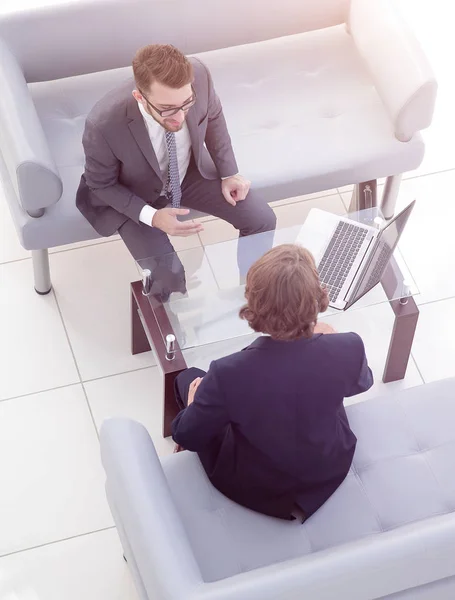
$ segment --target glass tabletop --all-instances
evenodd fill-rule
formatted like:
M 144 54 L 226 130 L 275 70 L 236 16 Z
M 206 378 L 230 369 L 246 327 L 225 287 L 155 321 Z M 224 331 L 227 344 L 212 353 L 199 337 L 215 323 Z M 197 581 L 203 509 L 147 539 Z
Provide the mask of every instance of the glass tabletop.
M 253 334 L 246 321 L 239 318 L 239 310 L 245 303 L 244 284 L 247 268 L 270 247 L 291 243 L 299 244 L 311 251 L 318 265 L 328 243 L 326 223 L 341 216 L 312 208 L 304 223 L 276 230 L 273 236 L 269 233 L 242 238 L 240 244 L 237 239 L 184 250 L 158 257 L 150 257 L 136 262 L 142 282 L 143 293 L 149 300 L 157 315 L 156 308 L 163 316 L 163 306 L 168 322 L 164 323 L 162 317 L 156 319 L 164 339 L 170 324 L 178 344 L 182 350 Z M 367 292 L 346 310 L 352 311 L 394 300 L 406 303 L 408 298 L 420 293 L 400 249 L 396 247 L 380 283 Z M 388 225 L 377 208 L 347 214 L 342 216 L 382 233 L 383 239 Z M 342 314 L 343 311 L 329 307 L 324 316 Z

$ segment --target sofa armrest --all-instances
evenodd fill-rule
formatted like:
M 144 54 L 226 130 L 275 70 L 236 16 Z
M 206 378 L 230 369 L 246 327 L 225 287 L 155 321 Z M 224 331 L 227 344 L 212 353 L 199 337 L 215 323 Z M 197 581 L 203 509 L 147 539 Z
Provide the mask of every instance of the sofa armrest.
M 351 0 L 348 27 L 357 48 L 372 76 L 378 92 L 391 118 L 397 139 L 404 142 L 409 141 L 415 133 L 427 127 L 431 124 L 436 99 L 437 83 L 431 68 L 415 36 L 397 8 L 395 0 Z
M 23 209 L 32 214 L 57 202 L 61 198 L 63 187 L 59 174 L 50 152 L 42 127 L 20 66 L 4 42 L 0 38 L 0 150 L 17 197 Z
M 120 521 L 119 526 L 126 538 L 145 589 L 149 598 L 165 598 L 169 600 L 190 599 L 202 583 L 202 577 L 191 548 L 183 525 L 174 503 L 160 462 L 149 434 L 141 424 L 127 419 L 109 419 L 103 423 L 100 434 L 102 462 L 107 476 L 107 485 L 110 503 L 115 505 L 114 518 Z

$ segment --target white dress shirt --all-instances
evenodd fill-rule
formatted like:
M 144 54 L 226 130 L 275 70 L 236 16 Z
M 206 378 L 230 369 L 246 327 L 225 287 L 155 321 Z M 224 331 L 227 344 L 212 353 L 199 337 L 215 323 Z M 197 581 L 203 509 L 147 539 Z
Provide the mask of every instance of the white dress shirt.
M 150 115 L 146 111 L 141 103 L 137 103 L 143 117 L 161 172 L 163 185 L 167 182 L 169 157 L 165 137 L 165 129 Z M 191 156 L 191 139 L 186 121 L 184 121 L 182 129 L 175 133 L 177 156 L 180 178 L 180 183 L 182 183 L 188 168 Z M 142 208 L 139 216 L 139 220 L 147 225 L 151 226 L 153 217 L 156 211 L 152 206 L 148 205 Z M 162 193 L 164 196 L 164 186 Z

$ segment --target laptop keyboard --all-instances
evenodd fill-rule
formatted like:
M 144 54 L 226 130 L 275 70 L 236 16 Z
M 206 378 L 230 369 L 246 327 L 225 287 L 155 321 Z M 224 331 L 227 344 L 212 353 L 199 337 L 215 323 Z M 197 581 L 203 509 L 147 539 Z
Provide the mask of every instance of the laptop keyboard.
M 392 250 L 388 244 L 383 243 L 380 253 L 374 268 L 372 272 L 366 285 L 366 289 L 372 287 L 380 281 L 384 271 L 389 261 L 392 254 Z
M 337 299 L 341 289 L 349 273 L 353 263 L 367 234 L 367 230 L 357 227 L 356 225 L 340 221 L 320 262 L 318 268 L 320 279 L 327 290 L 330 302 L 334 302 Z

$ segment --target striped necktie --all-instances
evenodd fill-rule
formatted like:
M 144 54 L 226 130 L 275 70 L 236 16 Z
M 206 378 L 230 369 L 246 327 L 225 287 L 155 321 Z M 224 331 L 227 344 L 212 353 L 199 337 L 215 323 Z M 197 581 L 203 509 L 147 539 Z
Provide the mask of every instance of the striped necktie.
M 165 135 L 169 158 L 168 173 L 168 177 L 166 189 L 166 194 L 171 203 L 173 208 L 179 208 L 180 206 L 182 193 L 181 193 L 179 169 L 178 165 L 175 133 L 173 132 L 166 131 Z

